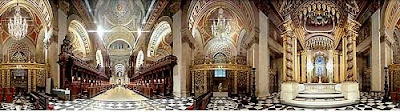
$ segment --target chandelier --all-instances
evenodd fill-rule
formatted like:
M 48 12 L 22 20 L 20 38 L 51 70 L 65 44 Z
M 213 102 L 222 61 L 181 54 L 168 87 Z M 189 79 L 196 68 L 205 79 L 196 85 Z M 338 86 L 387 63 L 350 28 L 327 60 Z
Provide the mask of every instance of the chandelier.
M 21 40 L 22 39 L 26 36 L 27 32 L 28 24 L 27 25 L 27 20 L 21 16 L 20 11 L 20 7 L 17 5 L 15 12 L 15 14 L 11 19 L 10 17 L 10 22 L 8 23 L 8 27 L 9 33 L 11 36 L 13 38 L 17 40 Z
M 229 20 L 223 16 L 223 14 L 224 10 L 221 8 L 219 8 L 218 13 L 218 17 L 215 21 L 214 19 L 213 22 L 211 26 L 212 35 L 215 37 L 216 37 L 221 41 L 225 41 L 225 38 L 229 37 L 229 33 L 231 32 L 231 26 Z

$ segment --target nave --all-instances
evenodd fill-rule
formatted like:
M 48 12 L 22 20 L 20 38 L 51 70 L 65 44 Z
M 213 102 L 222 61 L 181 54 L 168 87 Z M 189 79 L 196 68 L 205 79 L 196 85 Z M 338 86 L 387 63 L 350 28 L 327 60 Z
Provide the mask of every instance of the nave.
M 398 110 L 400 102 L 400 0 L 0 0 L 0 110 L 7 110 Z

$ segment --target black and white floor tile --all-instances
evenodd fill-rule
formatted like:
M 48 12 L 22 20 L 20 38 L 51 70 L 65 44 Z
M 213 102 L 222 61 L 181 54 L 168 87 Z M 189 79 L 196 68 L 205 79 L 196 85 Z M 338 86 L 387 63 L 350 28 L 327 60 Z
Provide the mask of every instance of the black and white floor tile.
M 77 99 L 73 101 L 61 101 L 53 100 L 50 104 L 54 105 L 54 109 L 57 110 L 184 110 L 188 107 L 193 104 L 193 99 L 189 97 L 190 98 L 183 98 L 175 97 L 177 98 L 159 99 L 150 100 L 132 101 L 104 101 L 88 99 Z
M 242 98 L 217 97 L 213 97 L 207 107 L 208 110 L 387 110 L 400 111 L 399 104 L 396 104 L 392 102 L 382 102 L 383 95 L 379 93 L 366 93 L 362 92 L 361 95 L 360 99 L 360 103 L 353 105 L 337 108 L 315 109 L 303 108 L 291 106 L 289 105 L 281 104 L 279 100 L 279 94 L 275 93 L 268 97 L 258 98 L 259 102 L 257 104 L 253 103 L 250 102 L 246 104 L 242 104 L 241 100 L 238 100 Z

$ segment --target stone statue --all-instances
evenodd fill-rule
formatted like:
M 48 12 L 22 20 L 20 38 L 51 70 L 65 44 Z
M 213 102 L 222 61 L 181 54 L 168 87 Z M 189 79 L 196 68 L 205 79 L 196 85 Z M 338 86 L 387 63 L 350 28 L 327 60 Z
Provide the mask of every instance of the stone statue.
M 222 83 L 219 83 L 218 90 L 220 92 L 222 92 Z

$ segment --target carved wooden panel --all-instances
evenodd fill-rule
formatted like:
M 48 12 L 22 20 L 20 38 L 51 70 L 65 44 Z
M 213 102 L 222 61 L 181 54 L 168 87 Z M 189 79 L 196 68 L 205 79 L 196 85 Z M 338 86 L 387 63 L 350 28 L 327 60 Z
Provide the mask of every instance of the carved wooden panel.
M 396 91 L 400 91 L 400 67 L 399 69 L 400 65 L 398 64 L 392 64 L 394 65 L 390 65 L 389 68 L 389 73 L 390 75 L 389 80 L 390 88 L 392 92 Z
M 248 78 L 248 75 L 245 74 L 245 72 L 240 72 L 238 76 L 238 94 L 243 94 L 247 93 L 248 90 L 247 86 L 248 88 L 248 80 L 247 82 Z
M 37 79 L 36 77 L 37 83 L 37 87 L 45 87 L 45 79 L 46 81 L 45 71 L 43 70 L 39 70 L 36 75 Z

